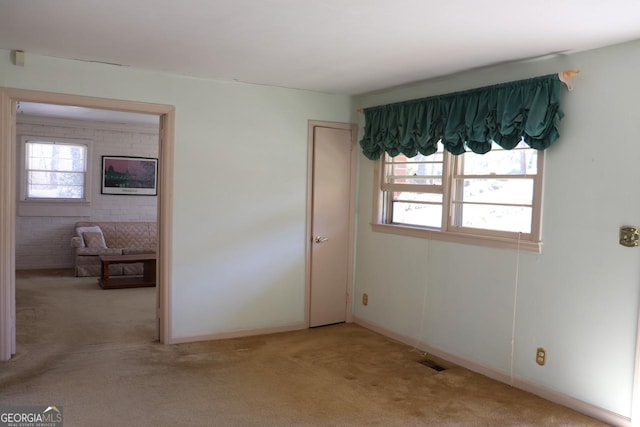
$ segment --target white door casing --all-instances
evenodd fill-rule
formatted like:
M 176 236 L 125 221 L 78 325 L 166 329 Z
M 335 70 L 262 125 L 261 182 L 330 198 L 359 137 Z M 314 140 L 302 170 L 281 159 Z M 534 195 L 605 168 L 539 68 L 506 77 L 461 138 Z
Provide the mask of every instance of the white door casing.
M 14 225 L 15 207 L 15 104 L 4 89 L 0 88 L 0 361 L 9 360 L 16 351 L 15 336 L 15 227 Z

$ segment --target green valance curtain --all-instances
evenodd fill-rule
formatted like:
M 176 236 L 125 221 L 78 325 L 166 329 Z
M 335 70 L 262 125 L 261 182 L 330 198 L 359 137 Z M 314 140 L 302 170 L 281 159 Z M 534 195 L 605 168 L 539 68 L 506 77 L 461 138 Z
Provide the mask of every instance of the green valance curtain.
M 455 155 L 461 154 L 468 150 L 481 154 L 490 151 L 493 142 L 506 149 L 513 149 L 522 139 L 531 147 L 538 150 L 547 149 L 558 137 L 557 123 L 564 116 L 559 107 L 562 82 L 556 74 L 460 92 L 364 109 L 366 130 L 360 144 L 366 157 L 375 161 L 385 152 L 392 156 L 400 154 L 412 157 L 418 154 L 429 155 L 436 152 L 438 140 L 442 142 L 444 149 Z

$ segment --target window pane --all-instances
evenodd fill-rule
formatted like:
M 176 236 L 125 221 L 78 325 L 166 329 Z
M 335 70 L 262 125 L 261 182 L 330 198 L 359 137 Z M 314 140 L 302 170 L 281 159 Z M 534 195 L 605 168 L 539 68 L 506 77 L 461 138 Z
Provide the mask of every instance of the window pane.
M 60 171 L 79 172 L 86 172 L 86 146 L 81 145 L 56 144 L 31 142 L 27 144 L 27 169 Z
M 387 162 L 392 162 L 403 163 L 408 161 L 427 162 L 442 162 L 444 157 L 442 146 L 439 146 L 438 152 L 428 156 L 426 156 L 419 154 L 411 158 L 409 158 L 402 154 L 391 158 L 388 154 L 385 154 Z
M 460 174 L 471 175 L 521 175 L 528 174 L 535 175 L 537 172 L 537 151 L 530 149 L 517 149 L 511 150 L 495 149 L 483 155 L 470 152 L 463 154 L 463 165 Z
M 442 205 L 436 205 L 416 203 L 398 202 L 392 202 L 392 208 L 391 223 L 397 223 L 411 225 L 439 228 L 441 227 L 442 217 Z
M 396 164 L 390 165 L 390 170 L 387 182 L 390 183 L 415 184 L 423 184 L 440 185 L 443 166 L 441 163 L 430 164 L 420 163 L 410 163 L 408 164 Z
M 34 198 L 54 198 L 77 199 L 83 198 L 83 187 L 64 187 L 53 185 L 46 185 L 34 184 L 28 186 L 29 197 Z
M 404 184 L 427 185 L 435 185 L 437 186 L 442 185 L 442 179 L 439 177 L 417 176 L 413 177 L 404 177 L 400 178 L 396 177 L 389 177 L 388 183 L 397 184 Z
M 83 198 L 84 194 L 84 173 L 41 172 L 35 172 L 31 171 L 28 174 L 27 196 L 31 198 Z
M 465 179 L 462 183 L 462 201 L 469 202 L 492 203 L 519 204 L 526 204 L 531 205 L 533 201 L 533 193 L 534 183 L 533 179 Z
M 435 193 L 427 193 L 405 192 L 393 192 L 393 201 L 415 201 L 422 202 L 439 203 L 441 204 L 443 199 L 443 195 Z
M 519 207 L 484 205 L 464 205 L 457 205 L 461 212 L 461 216 L 462 220 L 460 226 L 501 231 L 531 233 L 531 222 L 532 208 L 528 207 Z
M 440 152 L 430 156 L 417 155 L 411 158 L 401 155 L 392 158 L 386 155 L 386 182 L 392 184 L 438 185 L 442 185 L 443 163 L 443 153 Z
M 28 179 L 29 183 L 34 184 L 43 184 L 60 185 L 64 186 L 68 185 L 73 186 L 82 186 L 84 182 L 84 174 L 78 173 L 49 172 L 39 172 L 33 171 L 29 172 Z

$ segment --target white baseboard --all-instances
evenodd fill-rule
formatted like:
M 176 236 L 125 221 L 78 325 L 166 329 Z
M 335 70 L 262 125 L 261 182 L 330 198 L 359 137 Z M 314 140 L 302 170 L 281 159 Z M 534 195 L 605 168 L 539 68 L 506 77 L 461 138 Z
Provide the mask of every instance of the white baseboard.
M 394 332 L 376 324 L 357 317 L 353 315 L 352 322 L 395 340 L 411 346 L 467 369 L 481 374 L 493 379 L 507 384 L 511 383 L 509 374 L 505 372 L 479 364 L 469 359 L 461 357 L 402 334 Z M 631 420 L 628 418 L 556 391 L 515 377 L 513 387 L 532 393 L 552 402 L 559 404 L 614 426 L 631 427 Z
M 169 344 L 177 344 L 204 341 L 225 339 L 270 334 L 299 330 L 308 328 L 307 323 L 295 323 L 291 324 L 262 328 L 223 332 L 210 334 L 196 335 L 189 336 L 173 337 L 169 340 Z

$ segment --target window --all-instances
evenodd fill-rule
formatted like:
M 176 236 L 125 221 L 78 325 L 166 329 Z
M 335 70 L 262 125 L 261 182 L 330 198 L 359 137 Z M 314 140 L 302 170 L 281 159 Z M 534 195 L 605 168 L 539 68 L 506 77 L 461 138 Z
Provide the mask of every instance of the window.
M 376 205 L 374 216 L 374 229 L 378 231 L 468 243 L 502 247 L 514 247 L 536 252 L 540 252 L 540 220 L 542 200 L 542 182 L 543 152 L 534 150 L 522 142 L 512 150 L 505 150 L 495 144 L 490 152 L 483 155 L 468 152 L 459 156 L 454 156 L 443 150 L 440 143 L 438 153 L 428 156 L 418 155 L 409 159 L 402 155 L 394 157 L 385 154 L 377 168 Z
M 28 141 L 25 145 L 26 187 L 26 199 L 85 199 L 85 185 L 87 166 L 87 145 L 77 144 L 36 141 Z
M 72 140 L 44 137 L 22 137 L 21 152 L 22 161 L 21 198 L 18 208 L 18 214 L 22 216 L 38 216 L 42 215 L 59 216 L 84 216 L 89 207 L 91 189 L 90 166 L 91 141 L 83 140 Z

